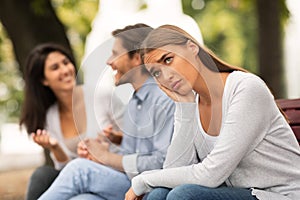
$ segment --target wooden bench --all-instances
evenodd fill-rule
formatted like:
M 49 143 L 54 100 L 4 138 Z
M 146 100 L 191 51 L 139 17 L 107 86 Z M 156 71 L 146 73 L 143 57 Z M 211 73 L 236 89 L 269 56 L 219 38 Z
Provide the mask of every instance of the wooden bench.
M 298 141 L 298 142 L 300 146 L 300 98 L 298 99 L 277 99 L 276 101 L 278 105 L 279 105 L 286 115 L 288 119 L 290 125 Z

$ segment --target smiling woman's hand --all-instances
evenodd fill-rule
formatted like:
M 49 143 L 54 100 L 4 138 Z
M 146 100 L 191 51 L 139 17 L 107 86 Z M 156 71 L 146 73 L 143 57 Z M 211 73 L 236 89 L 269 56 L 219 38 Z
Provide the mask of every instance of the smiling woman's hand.
M 31 133 L 31 136 L 34 142 L 45 148 L 49 149 L 54 155 L 57 161 L 61 162 L 65 162 L 69 160 L 69 158 L 60 145 L 56 139 L 50 136 L 50 134 L 45 130 L 38 129 L 35 133 Z
M 36 132 L 37 133 L 31 133 L 31 136 L 34 142 L 35 142 L 44 148 L 51 149 L 57 146 L 58 145 L 58 141 L 54 138 L 50 137 L 50 134 L 45 130 L 38 129 Z

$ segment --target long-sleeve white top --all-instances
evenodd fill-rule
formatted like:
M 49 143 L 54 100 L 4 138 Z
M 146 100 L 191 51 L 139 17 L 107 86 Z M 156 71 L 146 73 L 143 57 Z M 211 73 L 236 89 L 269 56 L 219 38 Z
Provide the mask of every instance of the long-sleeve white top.
M 200 132 L 202 128 L 199 122 L 199 114 L 196 103 L 176 103 L 174 134 L 167 155 L 164 165 L 164 169 L 145 172 L 133 178 L 132 185 L 134 192 L 138 195 L 148 192 L 155 187 L 164 187 L 173 188 L 182 184 L 196 184 L 209 187 L 218 187 L 224 182 L 230 187 L 252 188 L 252 194 L 262 200 L 300 200 L 300 149 L 297 141 L 290 127 L 284 117 L 280 112 L 269 89 L 261 79 L 253 74 L 238 71 L 234 71 L 228 77 L 225 85 L 222 103 L 222 121 L 220 133 L 215 143 L 213 148 L 206 157 L 200 159 L 205 147 L 204 138 Z

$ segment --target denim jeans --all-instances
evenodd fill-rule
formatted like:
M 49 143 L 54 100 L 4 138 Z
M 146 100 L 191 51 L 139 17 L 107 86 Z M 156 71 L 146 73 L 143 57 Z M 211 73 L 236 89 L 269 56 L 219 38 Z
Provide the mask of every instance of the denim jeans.
M 40 198 L 42 200 L 51 200 L 78 199 L 82 198 L 92 200 L 96 199 L 101 200 L 103 199 L 116 200 L 124 199 L 125 194 L 130 187 L 131 183 L 126 174 L 121 172 L 92 161 L 86 159 L 78 158 L 73 160 L 65 166 L 51 186 Z
M 175 189 L 163 188 L 157 188 L 150 192 L 148 196 L 147 200 L 166 200 L 164 199 L 171 200 L 257 200 L 257 198 L 251 195 L 251 190 L 249 189 L 229 187 L 223 186 L 216 188 L 212 188 L 204 187 L 199 185 L 191 184 L 186 184 L 173 188 Z
M 102 198 L 99 196 L 95 194 L 89 193 L 82 193 L 84 194 L 80 194 L 76 196 L 70 198 L 69 200 L 107 200 L 103 198 Z
M 28 186 L 26 193 L 26 200 L 35 200 L 39 198 L 51 185 L 55 179 L 59 174 L 60 171 L 59 171 L 54 168 L 50 166 L 45 165 L 38 168 L 34 171 L 30 178 Z

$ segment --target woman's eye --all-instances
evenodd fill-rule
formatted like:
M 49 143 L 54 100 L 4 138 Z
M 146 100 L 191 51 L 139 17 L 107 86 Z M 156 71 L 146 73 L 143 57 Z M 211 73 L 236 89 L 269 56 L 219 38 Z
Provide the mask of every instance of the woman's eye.
M 51 66 L 50 69 L 53 70 L 57 70 L 59 66 L 57 65 L 59 64 L 55 64 Z
M 159 71 L 154 71 L 152 74 L 153 77 L 158 78 L 160 76 L 161 72 Z
M 70 63 L 70 60 L 66 58 L 66 59 L 63 60 L 63 64 L 66 65 Z
M 172 62 L 173 58 L 172 57 L 167 57 L 164 61 L 166 64 L 170 64 Z

